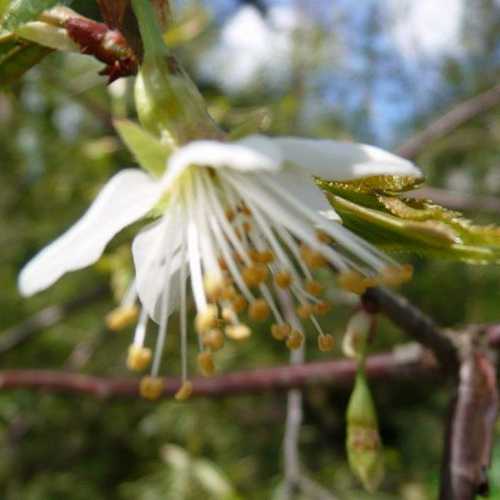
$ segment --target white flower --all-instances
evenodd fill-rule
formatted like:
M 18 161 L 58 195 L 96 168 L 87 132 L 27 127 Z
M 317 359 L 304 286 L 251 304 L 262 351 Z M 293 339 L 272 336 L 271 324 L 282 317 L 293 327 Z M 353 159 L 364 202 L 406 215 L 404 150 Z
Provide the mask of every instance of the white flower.
M 226 336 L 241 340 L 250 334 L 250 329 L 240 321 L 239 315 L 247 304 L 250 318 L 260 321 L 274 315 L 273 335 L 286 339 L 290 348 L 300 346 L 303 336 L 286 325 L 280 307 L 280 296 L 286 293 L 294 299 L 299 317 L 309 318 L 323 335 L 314 313 L 320 314 L 324 308 L 319 284 L 314 280 L 312 270 L 325 264 L 340 273 L 352 271 L 368 276 L 374 276 L 395 265 L 389 258 L 343 227 L 321 191 L 315 185 L 313 176 L 344 181 L 377 175 L 421 176 L 420 171 L 410 162 L 374 147 L 326 140 L 250 136 L 235 143 L 196 141 L 182 147 L 170 156 L 164 175 L 157 179 L 142 171 L 133 169 L 123 170 L 109 181 L 85 215 L 68 231 L 40 252 L 22 271 L 19 278 L 19 289 L 27 296 L 47 288 L 65 273 L 90 265 L 99 258 L 108 242 L 124 227 L 144 217 L 155 207 L 164 207 L 163 215 L 146 227 L 135 237 L 132 248 L 136 272 L 135 282 L 123 305 L 131 306 L 138 295 L 142 308 L 129 358 L 131 368 L 144 368 L 152 354 L 144 345 L 147 322 L 149 318 L 160 325 L 151 374 L 158 375 L 170 312 L 180 308 L 183 367 L 184 379 L 186 375 L 187 290 L 191 290 L 197 312 L 195 323 L 202 349 L 199 360 L 202 370 L 207 374 L 214 370 L 210 350 L 217 350 L 223 343 L 220 316 L 226 323 Z

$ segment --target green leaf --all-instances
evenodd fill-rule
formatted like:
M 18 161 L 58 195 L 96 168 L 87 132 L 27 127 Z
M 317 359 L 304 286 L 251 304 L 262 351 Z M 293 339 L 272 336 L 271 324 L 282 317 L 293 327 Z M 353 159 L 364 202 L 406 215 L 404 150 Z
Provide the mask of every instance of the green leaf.
M 45 10 L 49 9 L 57 5 L 69 5 L 73 0 L 10 0 L 10 2 L 4 0 L 0 0 L 0 6 L 1 26 L 7 30 L 13 31 L 19 26 L 27 22 L 37 19 L 40 14 Z
M 156 177 L 160 177 L 165 172 L 166 162 L 171 152 L 170 148 L 163 143 L 159 139 L 148 132 L 138 125 L 128 120 L 115 120 L 114 125 L 123 141 L 136 159 L 140 166 Z
M 476 226 L 456 212 L 448 210 L 429 201 L 398 197 L 387 191 L 376 189 L 354 189 L 347 183 L 328 182 L 319 180 L 318 185 L 326 191 L 330 202 L 342 218 L 345 226 L 365 239 L 387 251 L 410 252 L 442 258 L 461 260 L 471 263 L 482 264 L 492 262 L 500 262 L 500 228 L 492 226 Z
M 33 66 L 37 64 L 47 55 L 53 51 L 51 49 L 29 42 L 17 40 L 5 36 L 0 38 L 0 88 L 11 85 Z

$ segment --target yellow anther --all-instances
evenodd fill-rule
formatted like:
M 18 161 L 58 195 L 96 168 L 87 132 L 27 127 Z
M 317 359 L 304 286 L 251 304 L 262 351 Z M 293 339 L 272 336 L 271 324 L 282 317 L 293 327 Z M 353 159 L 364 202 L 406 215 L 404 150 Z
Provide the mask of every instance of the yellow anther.
M 252 226 L 250 222 L 246 221 L 244 221 L 242 226 L 243 230 L 246 234 L 250 233 Z
M 323 289 L 323 285 L 317 281 L 314 280 L 310 280 L 305 283 L 305 290 L 312 295 L 317 296 L 318 296 L 322 293 Z
M 142 397 L 146 399 L 153 400 L 157 400 L 162 394 L 165 388 L 165 382 L 162 378 L 156 377 L 148 376 L 143 378 L 140 382 L 139 392 Z
M 232 301 L 232 305 L 235 312 L 235 313 L 239 314 L 244 311 L 247 307 L 247 302 L 245 298 L 241 295 L 237 295 Z
M 292 277 L 289 272 L 285 271 L 280 271 L 275 274 L 274 279 L 275 282 L 278 287 L 281 288 L 285 289 L 289 288 L 292 282 Z
M 128 350 L 127 365 L 128 369 L 139 372 L 145 370 L 149 365 L 151 361 L 152 355 L 151 349 L 135 345 L 131 345 Z
M 209 349 L 213 352 L 220 350 L 224 345 L 224 335 L 221 330 L 217 329 L 213 329 L 203 335 L 202 342 L 205 347 Z
M 287 347 L 291 350 L 295 350 L 299 349 L 302 345 L 304 340 L 304 336 L 303 333 L 297 330 L 292 330 L 292 331 L 288 337 L 286 343 Z
M 247 285 L 252 287 L 257 286 L 263 283 L 267 280 L 269 273 L 268 268 L 263 264 L 256 263 L 249 266 L 245 267 L 242 272 L 243 279 Z
M 350 270 L 342 273 L 338 277 L 338 283 L 339 287 L 351 292 L 359 295 L 363 294 L 366 290 L 371 284 L 371 280 L 366 278 L 360 273 L 354 270 Z
M 180 401 L 184 401 L 190 398 L 192 394 L 193 390 L 193 386 L 191 381 L 187 380 L 185 381 L 184 381 L 179 389 L 174 396 L 176 400 Z
M 119 331 L 124 329 L 133 324 L 137 321 L 139 313 L 139 308 L 135 304 L 130 306 L 122 306 L 115 309 L 108 314 L 105 319 L 107 328 L 112 331 Z
M 233 323 L 237 322 L 237 315 L 233 308 L 231 307 L 224 307 L 222 310 L 222 318 L 225 322 L 229 323 Z
M 228 221 L 232 222 L 234 219 L 236 215 L 235 211 L 234 210 L 229 208 L 225 210 L 225 215 Z
M 220 257 L 218 259 L 218 263 L 221 269 L 221 270 L 226 271 L 228 270 L 228 267 L 226 262 L 224 258 Z
M 234 340 L 241 341 L 245 340 L 250 337 L 252 332 L 250 328 L 244 324 L 235 325 L 226 327 L 225 332 L 228 337 Z
M 255 263 L 259 263 L 260 261 L 260 252 L 256 249 L 252 249 L 248 251 L 248 254 L 251 260 Z
M 299 306 L 298 306 L 296 310 L 297 313 L 300 318 L 305 319 L 309 319 L 313 312 L 313 306 L 310 304 L 303 304 Z
M 291 333 L 291 329 L 290 325 L 283 323 L 281 324 L 276 324 L 272 325 L 271 329 L 271 333 L 274 339 L 281 341 L 285 340 L 290 334 Z
M 333 350 L 335 346 L 335 340 L 333 336 L 329 334 L 322 334 L 318 336 L 318 347 L 321 352 L 329 352 Z
M 195 320 L 195 327 L 198 334 L 202 334 L 214 328 L 218 325 L 218 309 L 216 305 L 208 305 L 204 311 L 197 314 Z
M 312 269 L 316 269 L 322 267 L 326 265 L 326 261 L 321 253 L 303 244 L 300 249 L 301 255 L 306 264 Z
M 245 203 L 241 203 L 239 207 L 240 210 L 244 215 L 251 216 L 252 214 L 251 210 L 247 207 Z
M 257 299 L 250 304 L 249 311 L 249 316 L 252 320 L 259 321 L 264 321 L 269 318 L 270 310 L 268 303 L 263 299 Z
M 333 240 L 332 239 L 325 231 L 321 230 L 317 230 L 316 232 L 316 236 L 318 240 L 319 241 L 326 244 L 331 244 Z
M 220 299 L 222 295 L 225 288 L 224 278 L 220 275 L 211 273 L 204 276 L 204 288 L 208 299 L 212 301 L 216 301 Z
M 379 278 L 380 283 L 386 286 L 397 286 L 408 281 L 412 279 L 413 273 L 413 269 L 411 265 L 406 264 L 402 266 L 393 266 L 385 268 L 382 272 Z
M 270 250 L 265 250 L 259 253 L 259 262 L 263 264 L 268 264 L 273 262 L 275 258 L 273 252 Z
M 325 315 L 330 311 L 332 307 L 331 303 L 324 301 L 318 303 L 313 305 L 313 313 L 316 315 L 321 316 Z
M 237 297 L 237 293 L 235 287 L 230 285 L 224 288 L 222 292 L 222 299 L 229 301 L 231 301 Z
M 209 377 L 215 374 L 215 366 L 213 356 L 210 351 L 204 351 L 199 353 L 197 359 L 199 368 L 203 376 Z

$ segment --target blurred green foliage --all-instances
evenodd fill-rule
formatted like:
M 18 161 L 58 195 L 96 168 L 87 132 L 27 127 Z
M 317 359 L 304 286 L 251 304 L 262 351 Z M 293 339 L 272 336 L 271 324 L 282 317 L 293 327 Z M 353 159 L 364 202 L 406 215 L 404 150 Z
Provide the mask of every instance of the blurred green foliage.
M 281 444 L 285 411 L 284 394 L 243 396 L 217 400 L 194 400 L 187 403 L 100 400 L 87 397 L 18 391 L 0 393 L 0 498 L 7 500 L 104 500 L 217 499 L 223 500 L 277 498 L 282 480 Z M 0 94 L 0 332 L 48 305 L 61 303 L 109 282 L 113 266 L 108 262 L 66 277 L 51 289 L 31 299 L 22 300 L 16 289 L 16 276 L 22 266 L 37 250 L 64 230 L 82 213 L 107 178 L 133 160 L 112 128 L 110 110 L 124 105 L 113 100 L 97 73 L 100 65 L 82 56 L 53 54 L 9 91 Z M 450 388 L 427 380 L 395 381 L 372 385 L 378 411 L 387 469 L 380 494 L 365 495 L 349 470 L 345 454 L 345 411 L 349 392 L 313 386 L 305 391 L 305 420 L 301 437 L 302 461 L 312 476 L 343 500 L 384 499 L 424 500 L 436 497 L 443 429 Z M 72 370 L 105 375 L 125 375 L 125 354 L 132 332 L 112 334 L 104 330 L 104 316 L 115 304 L 110 292 L 109 297 L 75 313 L 56 326 L 41 331 L 21 345 L 1 354 L 3 368 L 44 368 Z M 464 264 L 412 258 L 416 277 L 402 292 L 445 326 L 499 321 L 498 266 L 471 267 Z M 424 151 L 418 159 L 433 186 L 450 187 L 451 178 L 468 178 L 468 190 L 479 196 L 500 194 L 490 179 L 497 175 L 500 132 L 499 113 L 495 110 L 471 122 Z M 319 98 L 311 88 L 304 89 L 299 63 L 296 78 L 279 93 L 254 92 L 226 98 L 215 88 L 205 88 L 214 115 L 227 127 L 241 124 L 246 113 L 267 105 L 270 119 L 265 121 L 268 132 L 336 137 L 349 135 L 341 117 L 330 113 L 315 121 L 303 120 L 304 104 Z M 262 328 L 244 345 L 229 344 L 217 359 L 221 372 L 285 363 L 289 353 Z M 405 340 L 388 322 L 382 319 L 374 350 L 383 350 Z M 339 305 L 325 320 L 324 326 L 339 339 L 351 309 Z M 448 95 L 459 100 L 467 73 L 457 61 L 449 76 Z M 212 24 L 200 38 L 178 49 L 192 65 L 203 53 L 201 40 L 214 36 Z M 169 337 L 165 364 L 170 375 L 179 373 L 178 338 L 174 329 Z M 485 63 L 475 68 L 471 94 L 492 83 L 490 67 Z M 493 499 L 500 499 L 500 444 L 495 448 L 492 472 Z M 122 233 L 110 246 L 110 252 L 123 249 L 133 231 Z M 313 334 L 308 339 L 308 359 L 327 359 L 327 355 L 317 353 Z M 495 221 L 491 214 L 468 214 L 484 223 Z M 431 118 L 424 114 L 412 122 L 415 127 Z M 115 288 L 124 288 L 119 276 L 114 277 Z M 92 15 L 88 2 L 75 3 L 77 10 L 83 4 Z M 130 95 L 124 107 L 131 111 Z M 197 349 L 192 338 L 192 358 Z M 489 32 L 484 26 L 486 44 Z

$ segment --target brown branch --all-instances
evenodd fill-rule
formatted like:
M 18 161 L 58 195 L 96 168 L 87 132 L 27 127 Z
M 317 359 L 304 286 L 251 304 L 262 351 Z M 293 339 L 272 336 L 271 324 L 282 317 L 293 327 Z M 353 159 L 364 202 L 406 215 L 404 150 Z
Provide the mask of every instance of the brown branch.
M 287 390 L 291 388 L 302 387 L 312 384 L 326 384 L 336 387 L 349 387 L 353 382 L 356 372 L 356 363 L 346 360 L 326 361 L 290 366 L 284 366 L 232 373 L 211 378 L 194 378 L 193 383 L 193 397 L 216 397 Z M 70 393 L 81 393 L 103 398 L 122 397 L 139 397 L 138 381 L 130 378 L 109 378 L 55 371 L 33 370 L 9 370 L 0 372 L 0 390 L 26 389 Z M 433 376 L 437 375 L 438 369 L 433 357 L 424 350 L 416 354 L 404 355 L 389 353 L 374 355 L 367 359 L 366 374 L 372 380 L 381 380 Z M 171 397 L 180 388 L 180 379 L 168 377 L 163 397 Z
M 33 335 L 41 330 L 52 327 L 70 315 L 84 308 L 97 302 L 108 295 L 109 291 L 107 287 L 100 287 L 84 294 L 82 296 L 62 304 L 50 306 L 40 311 L 20 324 L 7 329 L 0 333 L 0 355 L 26 341 Z
M 410 138 L 398 148 L 398 154 L 409 159 L 414 159 L 431 143 L 449 134 L 464 124 L 500 104 L 500 84 L 478 95 L 456 105 L 443 115 L 429 124 L 419 133 Z
M 363 297 L 363 304 L 369 309 L 374 309 L 383 313 L 396 325 L 415 340 L 433 352 L 441 365 L 445 370 L 454 373 L 458 370 L 459 362 L 457 348 L 450 335 L 438 327 L 434 321 L 428 316 L 410 303 L 404 298 L 387 289 L 381 288 L 372 288 L 367 290 Z
M 490 465 L 492 445 L 498 406 L 498 398 L 495 366 L 485 353 L 474 348 L 464 359 L 461 366 L 457 395 L 452 404 L 452 410 L 446 437 L 440 500 L 473 500 L 478 495 L 486 495 L 489 489 L 487 471 Z

